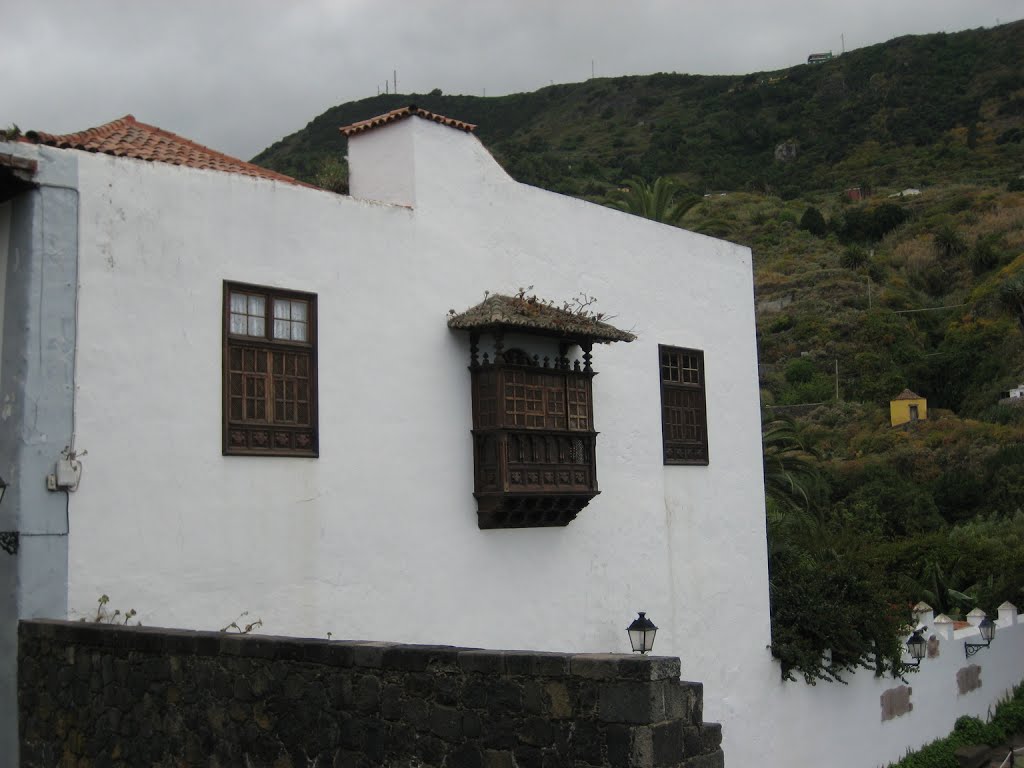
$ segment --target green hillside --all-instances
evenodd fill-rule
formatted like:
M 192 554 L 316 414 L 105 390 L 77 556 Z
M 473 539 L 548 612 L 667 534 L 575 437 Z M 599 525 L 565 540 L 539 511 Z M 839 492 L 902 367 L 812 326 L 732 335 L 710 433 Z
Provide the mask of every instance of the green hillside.
M 255 157 L 254 162 L 310 180 L 324 157 L 345 155 L 345 141 L 336 128 L 411 103 L 480 125 L 477 134 L 516 179 L 564 193 L 598 198 L 628 177 L 672 176 L 702 192 L 719 189 L 770 192 L 789 199 L 808 190 L 852 186 L 1001 180 L 1024 159 L 1021 124 L 1024 114 L 1023 21 L 993 29 L 902 38 L 851 52 L 823 64 L 729 77 L 661 73 L 645 76 L 595 79 L 501 97 L 445 96 L 439 92 L 380 96 L 334 107 Z M 774 159 L 777 146 L 795 141 L 796 158 L 786 163 Z
M 254 162 L 309 180 L 343 185 L 345 142 L 337 127 L 411 103 L 479 125 L 478 135 L 510 173 L 520 181 L 607 204 L 634 178 L 674 180 L 680 195 L 699 195 L 679 225 L 751 247 L 754 257 L 768 499 L 774 652 L 787 673 L 828 679 L 859 665 L 906 673 L 899 660 L 908 606 L 923 598 L 954 617 L 977 604 L 991 615 L 1004 599 L 1024 607 L 1024 410 L 999 403 L 1001 394 L 1024 379 L 1024 21 L 991 29 L 902 38 L 845 54 L 823 64 L 733 77 L 666 74 L 594 80 L 495 98 L 425 94 L 381 96 L 333 108 L 254 158 Z M 906 387 L 928 398 L 929 420 L 894 430 L 889 424 L 888 401 Z M 821 664 L 825 648 L 832 648 L 832 667 Z

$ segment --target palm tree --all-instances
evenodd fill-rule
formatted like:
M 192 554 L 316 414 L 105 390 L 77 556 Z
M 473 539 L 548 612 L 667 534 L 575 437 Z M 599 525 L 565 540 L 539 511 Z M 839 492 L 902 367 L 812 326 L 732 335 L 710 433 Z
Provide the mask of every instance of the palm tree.
M 780 416 L 765 424 L 763 435 L 763 452 L 766 501 L 770 512 L 781 512 L 796 510 L 807 510 L 819 500 L 823 489 L 823 478 L 818 464 L 820 456 L 816 448 L 791 417 Z
M 792 418 L 781 416 L 765 422 L 763 436 L 763 453 L 766 511 L 770 557 L 788 550 L 804 552 L 817 548 L 829 538 L 823 534 L 824 521 L 820 514 L 828 489 L 820 464 L 820 455 L 813 443 Z
M 967 242 L 955 227 L 948 223 L 941 226 L 933 235 L 933 241 L 935 249 L 939 257 L 944 260 L 948 260 L 952 258 L 961 256 L 967 249 Z
M 651 185 L 641 178 L 631 179 L 623 189 L 618 191 L 611 202 L 611 206 L 623 211 L 659 222 L 675 225 L 679 223 L 685 213 L 700 200 L 697 196 L 682 191 L 674 181 L 659 176 Z

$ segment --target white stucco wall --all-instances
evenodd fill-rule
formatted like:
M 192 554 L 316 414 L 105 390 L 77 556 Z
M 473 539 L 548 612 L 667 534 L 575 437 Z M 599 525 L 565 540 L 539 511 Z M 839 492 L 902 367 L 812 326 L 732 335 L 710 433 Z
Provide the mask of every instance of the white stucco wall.
M 643 609 L 660 626 L 656 652 L 681 657 L 683 677 L 705 683 L 705 719 L 722 721 L 729 765 L 803 765 L 790 755 L 815 743 L 814 762 L 848 732 L 842 714 L 848 706 L 878 720 L 876 683 L 869 679 L 858 699 L 841 698 L 853 687 L 782 684 L 771 657 L 750 250 L 513 182 L 471 135 L 412 118 L 351 140 L 352 189 L 416 206 L 387 205 L 261 180 L 80 153 L 81 230 L 76 427 L 78 449 L 88 449 L 81 488 L 70 497 L 70 616 L 92 613 L 100 593 L 147 624 L 219 629 L 246 610 L 270 633 L 571 651 L 629 651 L 624 627 Z M 485 290 L 509 292 L 532 284 L 540 295 L 561 300 L 585 291 L 639 340 L 594 349 L 599 495 L 567 528 L 479 531 L 473 495 L 467 336 L 446 329 L 446 313 L 480 302 Z M 315 292 L 319 308 L 319 459 L 221 456 L 221 304 L 224 279 Z M 658 343 L 704 349 L 711 459 L 708 467 L 662 466 Z M 859 731 L 832 762 L 858 767 Z M 386 139 L 391 134 L 400 146 L 388 160 Z
M 414 145 L 416 123 L 421 121 L 406 119 L 385 125 L 357 136 L 350 140 L 353 145 L 358 145 L 359 151 L 349 156 L 350 194 L 356 198 L 409 206 L 416 205 Z
M 72 615 L 89 613 L 104 592 L 122 610 L 133 607 L 144 624 L 218 628 L 246 609 L 271 632 L 488 646 L 601 651 L 628 651 L 625 626 L 643 609 L 661 626 L 657 651 L 682 656 L 684 676 L 707 684 L 707 718 L 727 721 L 727 749 L 738 750 L 728 724 L 749 697 L 749 676 L 738 671 L 764 659 L 769 638 L 751 265 L 747 249 L 514 183 L 470 135 L 415 118 L 352 141 L 349 158 L 357 170 L 359 143 L 400 127 L 415 146 L 414 169 L 381 164 L 371 185 L 384 197 L 392 173 L 398 190 L 415 178 L 415 209 L 368 202 L 261 180 L 86 154 L 80 156 L 81 225 L 77 445 L 88 450 L 81 489 L 71 496 L 70 603 Z M 594 350 L 599 497 L 567 528 L 479 531 L 473 495 L 467 336 L 446 329 L 446 312 L 480 302 L 485 290 L 509 292 L 531 283 L 542 296 L 565 300 L 584 290 L 640 339 Z M 222 280 L 235 280 L 315 292 L 319 298 L 320 459 L 222 457 L 220 450 Z M 712 463 L 707 468 L 662 466 L 657 344 L 704 348 Z
M 11 207 L 9 202 L 0 204 L 0 340 L 3 338 L 5 297 L 6 293 L 6 277 L 8 262 L 8 257 L 10 233 L 10 218 Z M 2 377 L 2 340 L 0 342 L 0 377 Z

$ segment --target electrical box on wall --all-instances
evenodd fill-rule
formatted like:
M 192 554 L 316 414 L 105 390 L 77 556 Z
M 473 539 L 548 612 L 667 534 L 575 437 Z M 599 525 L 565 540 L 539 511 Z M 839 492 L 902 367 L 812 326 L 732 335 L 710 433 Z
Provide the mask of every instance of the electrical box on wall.
M 76 452 L 65 449 L 61 457 L 56 463 L 55 472 L 46 477 L 47 490 L 54 491 L 62 490 L 71 491 L 77 490 L 82 474 L 82 467 L 79 457 L 86 455 L 86 451 Z

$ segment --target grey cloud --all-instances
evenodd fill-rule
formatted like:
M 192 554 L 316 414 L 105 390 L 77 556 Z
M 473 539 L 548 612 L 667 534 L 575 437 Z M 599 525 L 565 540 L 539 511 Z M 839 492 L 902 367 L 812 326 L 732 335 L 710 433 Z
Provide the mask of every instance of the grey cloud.
M 127 113 L 245 159 L 335 104 L 374 95 L 397 68 L 399 92 L 426 92 L 438 86 L 446 92 L 493 96 L 589 78 L 592 64 L 598 77 L 668 71 L 708 74 L 735 74 L 778 69 L 802 62 L 810 51 L 840 49 L 842 34 L 849 50 L 905 34 L 955 30 L 1017 20 L 1023 13 L 1018 0 L 901 0 L 863 0 L 859 3 L 834 3 L 817 0 L 710 0 L 614 2 L 603 0 L 431 0 L 366 0 L 289 2 L 228 0 L 219 3 L 94 0 L 41 0 L 13 5 L 0 13 L 0 62 L 5 78 L 0 90 L 0 124 L 65 133 L 97 125 Z

